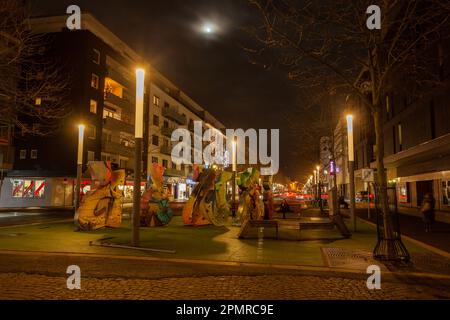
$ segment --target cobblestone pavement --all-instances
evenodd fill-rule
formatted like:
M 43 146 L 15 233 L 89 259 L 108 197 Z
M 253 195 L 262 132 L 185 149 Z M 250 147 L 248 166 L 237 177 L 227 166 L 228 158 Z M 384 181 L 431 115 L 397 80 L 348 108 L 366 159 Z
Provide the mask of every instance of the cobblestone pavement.
M 132 299 L 163 300 L 178 299 L 183 300 L 212 299 L 231 300 L 250 299 L 289 300 L 306 299 L 450 299 L 450 283 L 438 281 L 431 282 L 405 278 L 382 278 L 382 290 L 368 290 L 366 286 L 367 274 L 344 274 L 329 272 L 314 273 L 297 270 L 282 270 L 273 268 L 237 267 L 214 265 L 188 264 L 152 261 L 142 261 L 104 257 L 37 256 L 22 256 L 0 254 L 0 299 L 44 299 L 48 300 L 61 299 L 116 299 L 121 300 Z M 81 290 L 67 290 L 65 269 L 68 265 L 79 263 L 81 270 Z
M 104 279 L 92 278 L 82 279 L 82 289 L 71 291 L 66 288 L 66 278 L 24 274 L 0 274 L 0 282 L 3 286 L 0 290 L 0 299 L 103 299 L 146 299 L 150 300 L 157 299 L 167 300 L 176 299 L 231 299 L 267 299 L 272 300 L 287 299 L 291 300 L 304 299 L 433 299 L 445 296 L 437 296 L 433 289 L 395 283 L 386 283 L 382 285 L 382 290 L 368 290 L 363 281 L 359 280 L 340 278 L 324 278 L 312 276 L 292 276 L 288 275 L 264 276 L 223 276 L 168 278 L 156 280 L 130 279 Z

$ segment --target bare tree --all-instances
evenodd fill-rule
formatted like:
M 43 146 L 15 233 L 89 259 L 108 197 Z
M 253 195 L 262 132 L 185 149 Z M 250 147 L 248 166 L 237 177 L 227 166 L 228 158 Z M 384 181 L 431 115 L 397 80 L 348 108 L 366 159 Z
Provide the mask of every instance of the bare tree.
M 293 83 L 313 101 L 321 100 L 323 96 L 338 92 L 357 98 L 367 107 L 374 120 L 376 144 L 377 181 L 381 189 L 380 200 L 381 208 L 384 213 L 385 237 L 391 240 L 393 236 L 393 228 L 388 206 L 387 191 L 387 180 L 383 160 L 384 156 L 383 117 L 385 96 L 393 88 L 392 79 L 399 73 L 408 73 L 412 76 L 420 75 L 421 81 L 426 78 L 424 70 L 428 70 L 426 63 L 421 61 L 433 43 L 446 37 L 450 21 L 450 8 L 447 0 L 382 0 L 376 1 L 381 9 L 382 17 L 381 30 L 369 30 L 366 23 L 369 16 L 366 12 L 369 6 L 375 4 L 370 0 L 248 0 L 261 14 L 261 24 L 252 28 L 251 32 L 257 43 L 251 51 L 252 55 L 263 60 L 276 57 L 278 65 L 286 70 Z M 436 80 L 431 77 L 430 81 Z
M 23 134 L 46 135 L 55 133 L 62 124 L 62 119 L 68 116 L 70 109 L 66 99 L 69 93 L 69 77 L 63 70 L 63 66 L 54 58 L 49 55 L 49 48 L 52 41 L 45 35 L 32 33 L 29 26 L 29 10 L 24 1 L 14 0 L 0 0 L 0 113 L 3 122 L 12 125 Z

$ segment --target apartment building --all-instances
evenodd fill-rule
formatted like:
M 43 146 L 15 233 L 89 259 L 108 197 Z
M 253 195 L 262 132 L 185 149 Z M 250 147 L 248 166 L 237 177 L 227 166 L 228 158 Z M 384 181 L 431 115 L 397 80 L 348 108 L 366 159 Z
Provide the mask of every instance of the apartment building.
M 166 168 L 165 182 L 174 199 L 186 199 L 193 183 L 189 176 L 193 169 L 173 164 L 170 157 L 171 149 L 170 139 L 173 129 L 181 127 L 190 128 L 193 120 L 201 120 L 214 127 L 223 128 L 222 124 L 214 118 L 150 65 L 123 41 L 116 36 L 90 14 L 82 14 L 82 30 L 69 31 L 65 27 L 67 16 L 40 17 L 32 19 L 31 24 L 33 32 L 47 35 L 50 40 L 44 53 L 58 58 L 62 71 L 70 78 L 69 102 L 73 111 L 63 121 L 60 133 L 46 137 L 18 136 L 15 140 L 15 162 L 13 170 L 9 172 L 1 191 L 0 207 L 25 207 L 29 206 L 44 207 L 71 207 L 73 203 L 74 179 L 76 175 L 76 165 L 78 142 L 78 125 L 82 123 L 85 127 L 83 158 L 84 170 L 89 161 L 111 161 L 116 168 L 126 169 L 127 181 L 123 188 L 126 200 L 132 200 L 133 187 L 135 108 L 135 70 L 137 66 L 146 68 L 146 78 L 144 102 L 144 135 L 141 192 L 145 187 L 145 181 L 149 180 L 148 169 L 152 162 L 158 162 Z M 90 190 L 93 183 L 86 171 L 82 181 L 82 194 Z

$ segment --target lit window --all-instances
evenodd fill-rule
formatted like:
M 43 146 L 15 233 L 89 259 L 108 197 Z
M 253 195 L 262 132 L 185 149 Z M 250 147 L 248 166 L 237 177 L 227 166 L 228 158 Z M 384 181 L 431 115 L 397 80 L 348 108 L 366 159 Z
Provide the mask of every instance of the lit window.
M 90 102 L 90 112 L 94 114 L 98 113 L 97 112 L 97 101 L 91 99 Z
M 38 150 L 34 149 L 32 151 L 31 149 L 30 158 L 33 159 L 37 159 L 38 154 Z
M 91 81 L 91 87 L 95 89 L 98 89 L 99 87 L 99 78 L 96 74 L 92 74 Z
M 23 149 L 21 150 L 20 151 L 20 159 L 22 160 L 26 159 L 27 151 L 28 150 Z
M 36 97 L 35 104 L 37 106 L 41 106 L 42 102 L 42 100 L 39 96 L 37 99 Z
M 87 155 L 87 159 L 88 163 L 90 161 L 95 161 L 95 152 L 91 151 L 88 151 Z
M 153 104 L 157 106 L 161 105 L 160 104 L 160 98 L 158 96 L 154 95 L 153 98 Z
M 108 94 L 111 94 L 117 97 L 122 98 L 123 98 L 123 95 L 124 87 L 116 81 L 108 77 L 105 80 L 105 96 L 108 101 Z
M 100 64 L 100 51 L 96 50 L 98 49 L 93 49 L 93 62 L 96 64 Z

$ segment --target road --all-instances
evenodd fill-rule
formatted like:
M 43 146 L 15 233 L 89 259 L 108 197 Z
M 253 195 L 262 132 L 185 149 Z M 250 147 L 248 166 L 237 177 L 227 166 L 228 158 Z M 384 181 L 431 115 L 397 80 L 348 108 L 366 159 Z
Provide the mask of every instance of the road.
M 261 267 L 251 266 L 233 266 L 217 264 L 184 263 L 133 258 L 31 253 L 23 254 L 2 252 L 0 258 L 0 299 L 86 299 L 90 300 L 103 299 L 161 299 L 166 300 L 189 299 L 225 299 L 230 300 L 239 299 L 271 299 L 275 300 L 290 299 L 294 300 L 313 299 L 450 299 L 450 280 L 422 280 L 399 277 L 382 277 L 382 290 L 368 290 L 366 286 L 367 275 L 354 273 L 341 273 L 305 270 L 272 268 L 268 266 Z M 66 270 L 69 265 L 78 265 L 81 269 L 81 290 L 68 290 L 66 284 Z
M 0 227 L 5 227 L 10 226 L 30 224 L 37 223 L 45 223 L 73 219 L 74 215 L 73 210 L 43 210 L 35 209 L 37 210 L 17 211 L 4 211 L 0 212 Z

